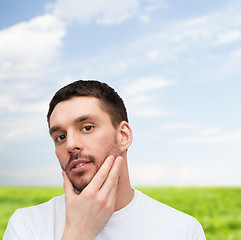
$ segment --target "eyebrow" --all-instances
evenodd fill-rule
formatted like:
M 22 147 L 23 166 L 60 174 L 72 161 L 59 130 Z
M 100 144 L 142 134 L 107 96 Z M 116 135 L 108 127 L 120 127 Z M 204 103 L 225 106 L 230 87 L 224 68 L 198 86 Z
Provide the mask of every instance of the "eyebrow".
M 97 116 L 89 114 L 85 114 L 87 115 L 83 115 L 79 117 L 77 117 L 74 121 L 75 125 L 77 123 L 84 122 L 88 120 L 89 121 L 95 121 L 99 118 Z
M 74 124 L 80 123 L 88 120 L 89 121 L 96 121 L 98 119 L 95 115 L 85 114 L 87 115 L 83 115 L 79 117 L 78 117 L 75 119 L 74 119 L 73 123 L 74 121 Z M 52 136 L 54 132 L 58 131 L 62 129 L 60 126 L 54 126 L 49 129 L 49 134 Z
M 50 128 L 49 131 L 50 136 L 52 136 L 54 132 L 56 132 L 60 130 L 61 128 L 58 126 L 54 126 Z

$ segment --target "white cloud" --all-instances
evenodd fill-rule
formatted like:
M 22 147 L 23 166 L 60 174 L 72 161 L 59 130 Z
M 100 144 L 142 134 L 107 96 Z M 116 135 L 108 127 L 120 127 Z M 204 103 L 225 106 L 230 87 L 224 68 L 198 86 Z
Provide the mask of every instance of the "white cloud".
M 49 14 L 45 14 L 34 18 L 28 21 L 19 23 L 0 31 L 0 79 L 5 80 L 0 83 L 0 109 L 1 119 L 0 124 L 2 129 L 0 134 L 2 139 L 0 147 L 11 142 L 21 141 L 23 139 L 31 139 L 42 136 L 47 133 L 46 114 L 48 107 L 48 102 L 45 89 L 41 87 L 39 83 L 36 79 L 40 78 L 42 73 L 52 68 L 57 57 L 62 43 L 62 39 L 65 34 L 65 26 L 59 19 L 54 16 Z M 19 80 L 20 81 L 12 80 L 9 82 L 5 81 L 10 78 Z M 29 81 L 28 77 L 34 77 L 30 79 L 36 81 Z
M 128 99 L 128 103 L 133 104 L 138 104 L 150 102 L 154 102 L 155 100 L 155 98 L 153 96 L 141 94 L 142 95 L 135 96 L 134 98 L 130 98 Z
M 202 136 L 207 136 L 214 135 L 220 132 L 221 132 L 221 130 L 217 128 L 210 128 L 202 130 L 200 132 L 201 137 Z
M 146 22 L 149 20 L 149 14 L 153 11 L 159 8 L 164 6 L 163 1 L 159 2 L 147 0 L 144 2 L 148 5 L 143 8 L 144 13 L 142 13 L 142 8 L 143 1 L 138 0 L 124 0 L 120 1 L 110 0 L 57 0 L 51 7 L 54 15 L 58 16 L 60 18 L 70 21 L 77 20 L 81 24 L 86 24 L 93 21 L 99 24 L 106 25 L 119 24 L 132 17 L 140 14 L 140 20 Z
M 184 66 L 185 62 L 189 59 L 187 63 L 188 66 L 194 66 L 202 61 L 206 62 L 211 59 L 206 59 L 206 55 L 202 54 L 202 49 L 209 50 L 212 54 L 214 46 L 220 48 L 224 45 L 230 44 L 234 42 L 238 43 L 241 37 L 241 22 L 240 15 L 241 5 L 239 4 L 223 10 L 203 17 L 185 20 L 169 23 L 169 25 L 154 33 L 150 33 L 146 36 L 131 44 L 126 52 L 129 53 L 127 60 L 132 60 L 127 64 L 130 68 L 139 67 L 140 69 L 148 64 L 161 64 L 163 65 L 169 63 L 178 64 L 178 70 L 180 66 Z M 229 55 L 228 49 L 222 49 L 219 53 L 215 52 L 213 56 L 218 56 L 222 53 L 222 58 L 218 57 L 216 58 L 217 65 L 221 64 Z M 234 51 L 235 46 L 231 46 L 231 51 Z M 176 71 L 175 67 L 173 67 L 172 72 Z M 135 57 L 136 61 L 132 61 Z M 224 64 L 228 64 L 226 60 Z M 224 71 L 225 67 L 221 70 Z M 236 63 L 235 66 L 237 68 Z
M 149 76 L 151 77 L 141 78 L 136 80 L 131 83 L 128 84 L 124 91 L 126 93 L 124 94 L 132 95 L 136 95 L 151 91 L 159 89 L 164 88 L 171 85 L 173 83 L 170 81 L 159 77 L 153 76 Z
M 134 186 L 239 186 L 241 181 L 240 171 L 241 167 L 240 163 L 232 166 L 219 163 L 219 167 L 214 166 L 200 166 L 190 165 L 172 166 L 161 164 L 155 165 L 131 165 L 129 170 L 130 172 L 131 184 Z M 0 169 L 0 180 L 2 185 L 62 185 L 63 181 L 61 174 L 61 169 L 56 161 L 56 166 L 47 166 L 26 168 L 8 171 Z
M 147 118 L 152 117 L 168 116 L 169 114 L 163 107 L 159 105 L 158 100 L 160 93 L 160 89 L 170 86 L 172 82 L 157 76 L 151 76 L 149 77 L 136 79 L 132 79 L 132 82 L 126 84 L 122 90 L 123 94 L 122 94 L 126 102 L 127 107 L 131 115 L 138 117 L 143 117 Z M 158 92 L 154 91 L 158 90 Z
M 236 58 L 240 59 L 241 57 L 241 48 L 237 49 L 236 49 L 230 53 L 230 57 L 235 58 Z
M 69 20 L 77 20 L 81 24 L 88 23 L 93 20 L 100 24 L 108 25 L 113 24 L 117 24 L 122 22 L 134 15 L 137 9 L 139 4 L 138 0 L 131 0 L 133 1 L 125 0 L 121 1 L 105 0 L 80 0 L 82 1 L 76 0 L 57 0 L 53 5 L 53 13 L 59 17 Z
M 45 135 L 48 131 L 47 129 L 46 116 L 49 102 L 46 98 L 46 92 L 38 86 L 32 83 L 6 83 L 4 82 L 0 84 L 0 115 L 1 113 L 0 126 L 1 128 L 0 137 L 2 140 L 0 143 L 0 149 L 6 144 L 10 142 L 15 142 L 24 140 L 37 138 Z
M 192 80 L 210 80 L 224 78 L 224 74 L 240 71 L 239 65 L 241 61 L 239 41 L 241 23 L 240 16 L 241 4 L 233 6 L 230 3 L 230 8 L 222 9 L 215 13 L 205 16 L 186 20 L 182 20 L 170 22 L 154 31 L 147 34 L 128 44 L 115 46 L 113 44 L 109 49 L 105 49 L 104 53 L 87 60 L 79 62 L 78 65 L 82 65 L 82 74 L 86 75 L 91 75 L 94 73 L 98 76 L 106 78 L 106 74 L 111 77 L 135 72 L 140 74 L 147 69 L 155 69 L 153 75 L 172 76 L 173 79 L 183 75 L 185 70 L 192 71 L 193 75 Z M 230 48 L 226 48 L 226 44 L 230 44 Z M 200 66 L 202 66 L 202 71 L 200 74 Z M 141 86 L 136 86 L 138 91 Z M 169 68 L 166 64 L 172 64 Z M 234 41 L 237 44 L 231 45 Z M 130 93 L 132 87 L 130 86 Z
M 16 82 L 14 81 L 9 83 L 3 82 L 0 85 L 0 113 L 5 112 L 9 114 L 18 113 L 18 114 L 33 113 L 46 114 L 48 106 L 48 102 L 45 89 L 41 88 L 40 86 L 35 83 L 30 82 L 26 82 L 23 80 L 20 82 Z
M 219 45 L 220 44 L 224 44 L 231 43 L 233 42 L 241 39 L 241 31 L 240 31 L 237 29 L 233 30 L 227 30 L 226 32 L 222 32 L 218 34 L 217 35 L 217 39 L 215 40 L 215 44 Z
M 62 43 L 62 39 L 65 34 L 65 28 L 63 23 L 59 19 L 54 16 L 49 14 L 45 14 L 34 18 L 26 22 L 22 22 L 0 31 L 0 79 L 5 79 L 11 77 L 36 76 L 42 70 L 50 65 L 58 54 Z
M 148 23 L 150 22 L 151 18 L 151 13 L 154 11 L 158 10 L 158 9 L 167 7 L 167 5 L 168 5 L 166 1 L 158 0 L 149 0 L 149 1 L 147 0 L 148 4 L 149 3 L 147 6 L 143 6 L 143 8 L 141 9 L 139 18 L 142 22 L 147 24 Z M 141 1 L 140 2 L 141 4 Z
M 0 149 L 6 144 L 25 140 L 34 139 L 44 136 L 47 136 L 48 132 L 47 122 L 46 120 L 46 116 L 42 114 L 38 114 L 28 113 L 30 114 L 25 114 L 21 116 L 15 115 L 12 116 L 7 118 L 0 121 L 1 132 L 0 133 L 0 137 L 2 140 L 0 143 Z
M 227 132 L 222 132 L 218 129 L 208 129 L 206 130 L 202 130 L 199 134 L 198 136 L 191 137 L 178 139 L 173 142 L 176 143 L 181 143 L 186 144 L 195 143 L 214 144 L 220 144 L 237 143 L 241 143 L 241 131 L 240 129 L 234 130 Z
M 46 113 L 48 106 L 49 102 L 45 100 L 42 101 L 40 100 L 36 102 L 31 102 L 31 99 L 29 102 L 25 103 L 19 101 L 19 99 L 12 97 L 14 96 L 6 95 L 1 95 L 0 98 L 0 111 L 6 111 L 9 113 Z
M 48 108 L 48 101 L 46 98 L 46 92 L 36 80 L 41 77 L 42 72 L 52 68 L 57 57 L 62 43 L 62 39 L 65 34 L 65 27 L 63 23 L 53 15 L 47 14 L 33 18 L 30 21 L 22 22 L 0 31 L 0 80 L 4 80 L 0 84 L 0 112 L 1 116 L 0 123 L 1 129 L 0 136 L 2 140 L 0 144 L 0 148 L 3 148 L 6 144 L 20 141 L 42 137 L 47 133 L 46 112 Z M 30 82 L 28 77 L 32 77 Z M 9 79 L 11 81 L 5 81 Z
M 190 123 L 170 123 L 166 125 L 161 127 L 160 129 L 163 130 L 167 130 L 182 129 L 188 129 L 199 128 L 203 125 L 200 124 Z
M 159 164 L 155 165 L 146 165 L 130 166 L 130 176 L 132 185 L 137 186 L 173 186 L 236 186 L 240 185 L 241 180 L 240 171 L 241 165 L 233 166 L 222 164 L 224 165 L 219 164 L 219 167 L 213 166 L 200 166 L 190 165 L 172 166 L 166 165 Z
M 0 169 L 0 176 L 1 184 L 4 185 L 12 185 L 16 186 L 27 185 L 47 185 L 49 186 L 62 185 L 63 180 L 62 179 L 61 171 L 60 167 L 54 166 L 50 167 L 48 166 L 42 166 L 44 167 L 28 168 L 21 169 L 8 171 Z
M 159 106 L 156 105 L 152 106 L 153 105 L 148 106 L 147 104 L 143 106 L 137 106 L 130 108 L 131 115 L 133 115 L 137 117 L 142 117 L 146 118 L 159 117 L 168 116 L 169 114 L 168 112 Z
M 140 18 L 141 21 L 145 23 L 148 23 L 150 21 L 150 17 L 147 15 L 141 15 Z

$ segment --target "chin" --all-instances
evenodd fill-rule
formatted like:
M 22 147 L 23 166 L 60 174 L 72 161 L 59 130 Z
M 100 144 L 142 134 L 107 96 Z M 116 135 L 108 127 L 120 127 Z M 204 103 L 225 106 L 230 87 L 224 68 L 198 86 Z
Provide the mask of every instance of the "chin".
M 81 192 L 83 191 L 85 187 L 87 187 L 89 183 L 90 183 L 94 176 L 95 175 L 91 176 L 85 176 L 81 175 L 83 176 L 78 176 L 78 179 L 71 180 L 72 183 L 74 187 L 77 191 Z

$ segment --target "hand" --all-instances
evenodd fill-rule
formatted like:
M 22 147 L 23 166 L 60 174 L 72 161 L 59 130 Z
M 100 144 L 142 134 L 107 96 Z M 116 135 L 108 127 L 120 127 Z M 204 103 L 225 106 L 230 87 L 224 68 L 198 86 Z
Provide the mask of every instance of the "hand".
M 76 194 L 75 190 L 72 184 L 64 171 L 63 171 L 65 195 L 66 209 L 66 219 L 64 232 L 61 240 L 68 240 L 66 239 L 77 240 L 93 240 L 104 227 L 114 212 L 118 182 L 121 167 L 122 157 L 118 157 L 114 160 L 114 156 L 108 156 L 92 180 L 84 190 L 80 194 Z

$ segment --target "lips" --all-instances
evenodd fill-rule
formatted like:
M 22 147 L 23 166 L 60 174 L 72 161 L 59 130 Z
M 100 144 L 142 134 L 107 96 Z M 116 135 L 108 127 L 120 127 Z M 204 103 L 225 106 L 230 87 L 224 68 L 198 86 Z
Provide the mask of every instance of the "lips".
M 73 160 L 70 165 L 70 171 L 73 173 L 77 173 L 82 171 L 92 162 L 84 159 L 76 159 L 78 160 Z
M 80 163 L 74 166 L 73 168 L 76 168 L 84 165 L 85 164 L 87 163 L 85 162 L 81 163 Z

